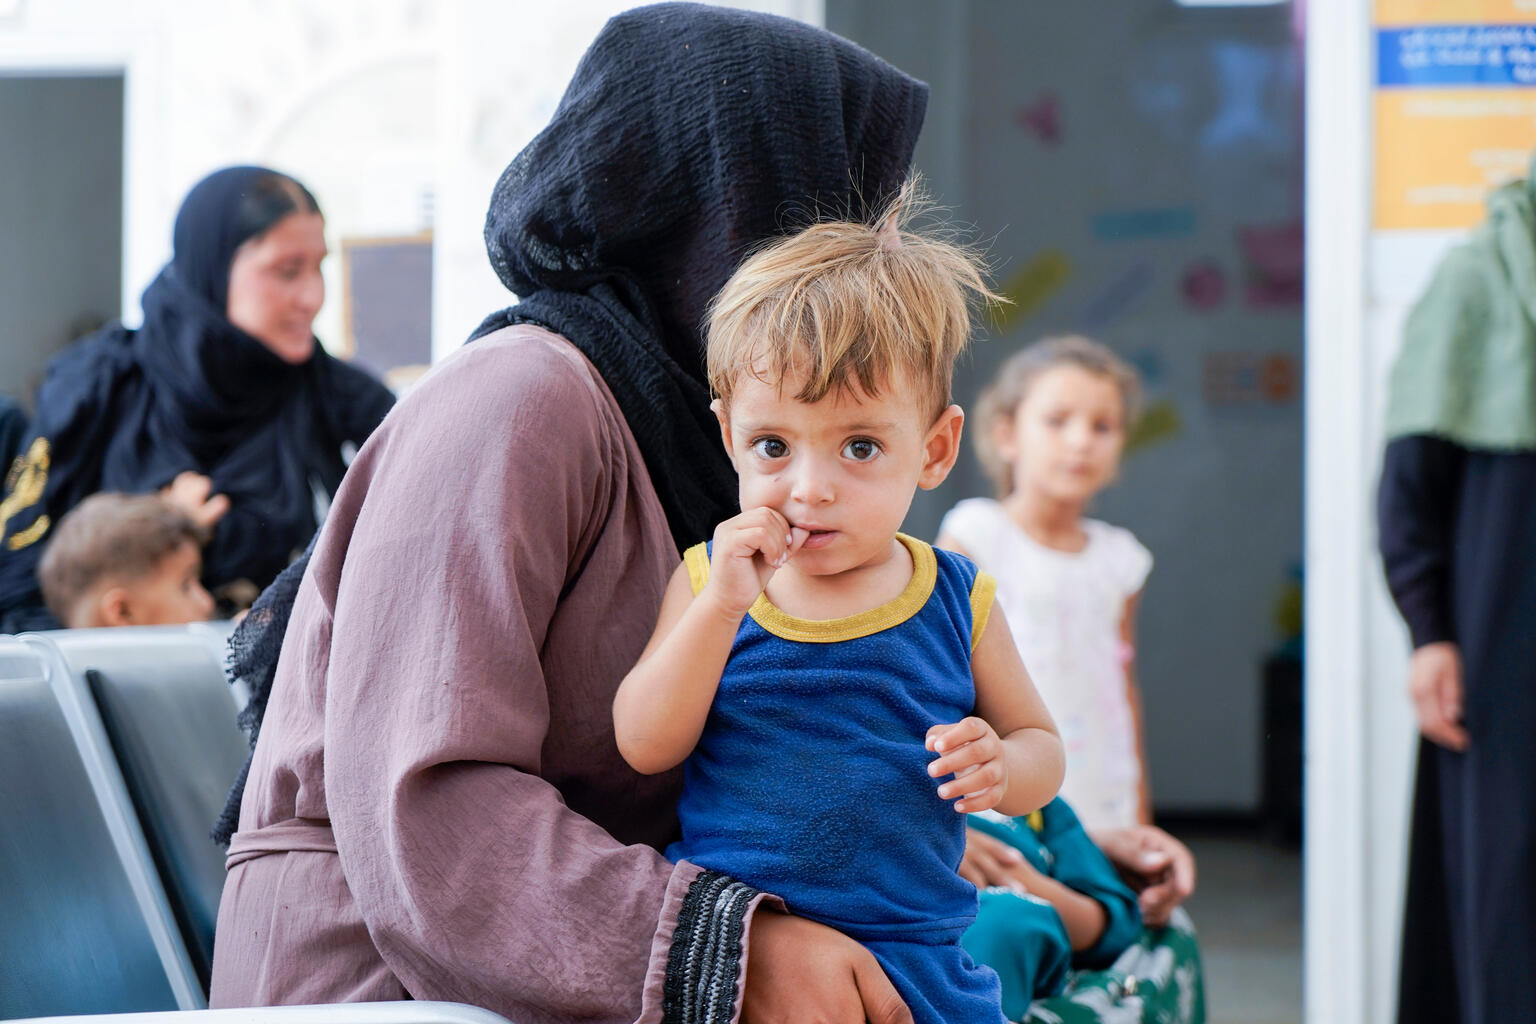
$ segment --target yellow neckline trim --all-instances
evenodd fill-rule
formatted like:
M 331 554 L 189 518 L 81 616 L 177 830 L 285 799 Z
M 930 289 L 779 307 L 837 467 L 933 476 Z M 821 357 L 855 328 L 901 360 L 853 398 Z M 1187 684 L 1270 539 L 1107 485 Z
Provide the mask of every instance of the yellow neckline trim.
M 697 596 L 703 589 L 707 582 L 710 567 L 709 554 L 705 543 L 700 543 L 688 549 L 684 554 L 684 561 L 688 571 L 693 594 Z
M 787 640 L 815 643 L 839 642 L 874 634 L 905 622 L 920 611 L 931 595 L 937 579 L 937 560 L 931 545 L 899 532 L 896 538 L 909 550 L 913 563 L 913 574 L 903 592 L 886 604 L 851 616 L 828 620 L 811 620 L 795 617 L 777 608 L 763 592 L 748 611 L 751 617 L 768 632 Z M 709 559 L 705 544 L 699 544 L 685 551 L 684 558 L 693 591 L 697 595 L 708 581 Z
M 901 624 L 919 612 L 932 594 L 937 578 L 936 558 L 930 545 L 899 532 L 896 537 L 912 555 L 913 574 L 903 592 L 890 601 L 875 608 L 849 616 L 830 620 L 809 620 L 792 616 L 773 605 L 765 593 L 761 594 L 749 611 L 753 619 L 768 632 L 787 640 L 812 643 L 840 642 L 874 634 Z

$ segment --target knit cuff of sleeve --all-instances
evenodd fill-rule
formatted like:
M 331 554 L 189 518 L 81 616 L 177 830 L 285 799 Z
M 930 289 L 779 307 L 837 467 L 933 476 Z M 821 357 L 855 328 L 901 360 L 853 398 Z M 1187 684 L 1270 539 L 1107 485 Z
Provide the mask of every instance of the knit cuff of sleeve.
M 1084 893 L 1098 902 L 1105 912 L 1105 927 L 1093 946 L 1072 955 L 1073 968 L 1104 969 L 1110 967 L 1121 954 L 1141 936 L 1143 926 L 1138 899 L 1128 889 L 1118 892 L 1103 889 Z
M 689 886 L 679 909 L 667 959 L 663 987 L 661 1024 L 709 1024 L 736 1020 L 740 1011 L 745 979 L 748 928 L 752 911 L 766 898 L 778 905 L 778 899 L 720 873 L 704 869 Z
M 1416 649 L 1431 643 L 1456 640 L 1450 616 L 1445 606 L 1447 602 L 1441 597 L 1442 587 L 1425 585 L 1411 588 L 1403 588 L 1395 596 L 1399 610 L 1408 628 L 1413 648 Z

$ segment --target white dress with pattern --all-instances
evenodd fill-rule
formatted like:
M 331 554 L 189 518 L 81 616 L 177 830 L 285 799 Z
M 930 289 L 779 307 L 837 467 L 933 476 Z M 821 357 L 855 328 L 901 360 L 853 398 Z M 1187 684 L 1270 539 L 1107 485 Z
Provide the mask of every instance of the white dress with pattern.
M 1088 542 L 1079 553 L 1050 549 L 1029 537 L 996 500 L 979 498 L 961 501 L 944 518 L 939 532 L 955 539 L 979 566 L 998 579 L 997 602 L 1003 609 L 1024 664 L 1058 726 L 1066 752 L 1066 776 L 1061 792 L 1088 829 L 1134 824 L 1137 820 L 1140 775 L 1131 710 L 1126 695 L 1126 657 L 1120 631 L 1127 600 L 1140 591 L 1152 566 L 1152 555 L 1128 530 L 1091 519 L 1081 520 Z

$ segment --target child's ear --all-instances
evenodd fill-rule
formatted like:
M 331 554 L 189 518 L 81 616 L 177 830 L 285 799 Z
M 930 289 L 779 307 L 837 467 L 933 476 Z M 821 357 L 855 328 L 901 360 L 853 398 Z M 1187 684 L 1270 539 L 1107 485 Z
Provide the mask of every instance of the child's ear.
M 716 417 L 720 426 L 722 443 L 734 467 L 735 459 L 731 437 L 729 413 L 722 399 L 716 398 L 710 403 L 710 408 Z
M 132 605 L 131 598 L 127 590 L 120 586 L 110 586 L 99 594 L 96 605 L 96 624 L 103 626 L 125 626 L 133 624 Z
M 951 471 L 958 457 L 965 413 L 958 405 L 951 404 L 942 412 L 929 430 L 924 445 L 925 460 L 917 485 L 923 489 L 931 489 L 943 482 Z

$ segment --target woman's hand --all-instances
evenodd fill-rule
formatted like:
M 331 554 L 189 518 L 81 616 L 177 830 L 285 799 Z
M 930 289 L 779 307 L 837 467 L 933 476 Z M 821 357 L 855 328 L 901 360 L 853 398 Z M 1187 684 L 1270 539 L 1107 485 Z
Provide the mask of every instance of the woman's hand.
M 194 471 L 183 471 L 176 476 L 171 483 L 160 490 L 161 496 L 185 511 L 201 529 L 210 530 L 229 509 L 231 503 L 226 495 L 212 493 L 212 482 L 210 478 Z
M 712 594 L 723 610 L 738 619 L 745 615 L 772 577 L 799 549 L 809 536 L 809 531 L 791 527 L 783 515 L 770 507 L 760 507 L 745 512 L 722 523 L 716 528 L 713 540 L 709 578 L 705 591 Z
M 871 953 L 862 945 L 830 927 L 762 907 L 753 914 L 750 927 L 749 952 L 741 1024 L 866 1024 L 914 1024 L 911 1013 Z
M 928 765 L 928 774 L 936 778 L 952 774 L 956 777 L 938 788 L 938 795 L 944 800 L 957 799 L 953 809 L 962 813 L 980 812 L 997 806 L 1006 792 L 1008 783 L 1008 767 L 1002 742 L 993 727 L 982 718 L 971 716 L 956 723 L 935 725 L 927 733 L 925 744 L 927 749 L 942 755 Z
M 1137 893 L 1144 924 L 1149 927 L 1162 927 L 1167 924 L 1173 911 L 1193 893 L 1196 879 L 1195 860 L 1187 846 L 1163 830 L 1150 824 L 1096 830 L 1090 837 Z
M 1413 652 L 1409 670 L 1409 687 L 1421 733 L 1429 740 L 1452 751 L 1462 752 L 1467 749 L 1469 738 L 1463 723 L 1463 670 L 1458 645 L 1451 642 L 1436 642 L 1423 645 Z

